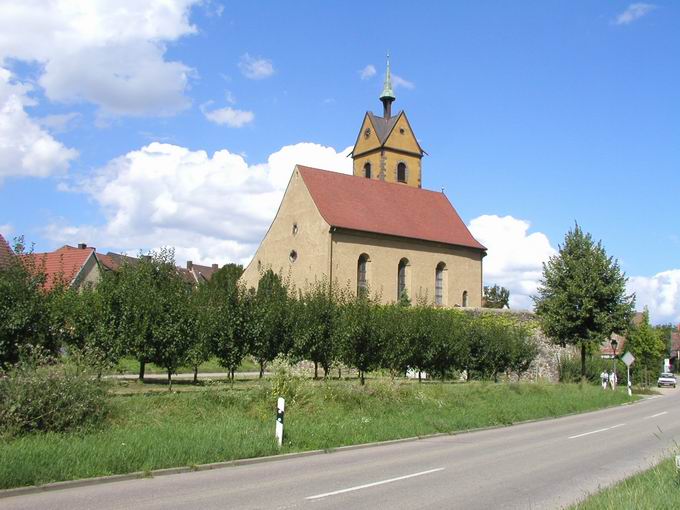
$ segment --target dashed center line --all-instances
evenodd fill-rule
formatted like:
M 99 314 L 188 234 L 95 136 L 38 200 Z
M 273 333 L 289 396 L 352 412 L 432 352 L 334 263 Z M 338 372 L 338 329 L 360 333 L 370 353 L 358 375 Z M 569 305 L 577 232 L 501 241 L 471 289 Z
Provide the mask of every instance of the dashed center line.
M 304 498 L 307 500 L 313 500 L 344 493 L 363 489 L 380 485 L 394 482 L 424 475 L 444 470 L 445 468 L 441 467 L 407 475 L 371 483 L 361 485 L 339 490 L 316 495 L 311 496 Z
M 649 419 L 661 416 L 669 413 L 667 412 L 669 411 L 664 411 L 653 415 L 645 417 L 644 419 Z
M 568 439 L 573 439 L 582 437 L 602 432 L 624 426 L 625 425 L 623 422 L 622 424 L 618 424 L 613 426 L 600 429 L 580 434 L 568 437 Z

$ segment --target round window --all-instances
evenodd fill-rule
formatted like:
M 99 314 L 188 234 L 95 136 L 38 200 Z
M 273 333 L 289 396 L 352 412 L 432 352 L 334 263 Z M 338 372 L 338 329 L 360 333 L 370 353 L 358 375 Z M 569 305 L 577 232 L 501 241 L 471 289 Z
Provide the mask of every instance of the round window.
M 298 255 L 296 251 L 295 250 L 291 250 L 289 257 L 290 262 L 293 263 L 297 260 Z

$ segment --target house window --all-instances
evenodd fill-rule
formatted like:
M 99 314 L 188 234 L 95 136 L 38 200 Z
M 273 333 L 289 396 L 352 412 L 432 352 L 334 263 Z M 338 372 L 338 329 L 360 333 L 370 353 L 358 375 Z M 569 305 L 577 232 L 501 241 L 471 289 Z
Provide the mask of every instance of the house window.
M 464 291 L 462 295 L 462 305 L 463 307 L 467 307 L 468 305 L 468 291 Z
M 398 285 L 397 300 L 401 299 L 407 291 L 407 268 L 409 264 L 408 259 L 404 258 L 399 261 L 398 270 Z
M 361 254 L 358 260 L 357 267 L 357 296 L 361 297 L 366 295 L 368 291 L 367 268 L 367 264 L 369 260 L 368 254 Z
M 444 276 L 445 264 L 442 262 L 436 266 L 435 275 L 435 305 L 441 306 L 443 305 L 444 283 Z
M 370 179 L 371 177 L 371 166 L 370 162 L 367 162 L 364 166 L 364 177 Z
M 406 183 L 407 181 L 407 171 L 406 164 L 403 162 L 399 162 L 397 166 L 397 181 L 402 183 Z

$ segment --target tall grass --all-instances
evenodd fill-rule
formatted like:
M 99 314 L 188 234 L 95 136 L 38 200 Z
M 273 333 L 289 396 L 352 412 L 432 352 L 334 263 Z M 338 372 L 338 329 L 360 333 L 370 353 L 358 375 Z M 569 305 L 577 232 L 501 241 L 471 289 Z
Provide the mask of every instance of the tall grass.
M 216 385 L 199 392 L 154 394 L 112 397 L 113 411 L 105 428 L 94 432 L 77 434 L 34 434 L 15 439 L 0 439 L 0 488 L 5 488 L 94 476 L 190 465 L 274 454 L 278 452 L 273 439 L 275 395 L 282 391 L 287 392 L 286 435 L 281 453 L 332 447 L 442 432 L 451 432 L 492 425 L 506 425 L 520 421 L 585 411 L 628 401 L 624 392 L 605 392 L 591 385 L 567 385 L 468 383 L 445 384 L 372 381 L 365 387 L 346 381 L 315 382 L 308 380 L 295 380 L 284 385 L 275 377 L 271 380 L 240 386 Z
M 629 508 L 634 509 L 641 509 L 670 510 L 680 508 L 680 471 L 676 468 L 674 459 L 667 459 L 651 469 L 632 477 L 600 492 L 573 506 L 571 510 L 617 510 Z

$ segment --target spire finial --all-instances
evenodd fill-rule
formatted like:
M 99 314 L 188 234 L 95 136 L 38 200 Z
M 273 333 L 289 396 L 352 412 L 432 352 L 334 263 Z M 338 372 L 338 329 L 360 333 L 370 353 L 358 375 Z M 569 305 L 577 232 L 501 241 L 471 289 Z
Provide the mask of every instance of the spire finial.
M 384 86 L 383 90 L 381 94 L 380 99 L 383 103 L 384 109 L 384 118 L 390 118 L 391 114 L 391 104 L 396 98 L 392 89 L 391 77 L 390 62 L 390 56 L 388 51 L 387 56 L 387 62 L 385 79 Z

